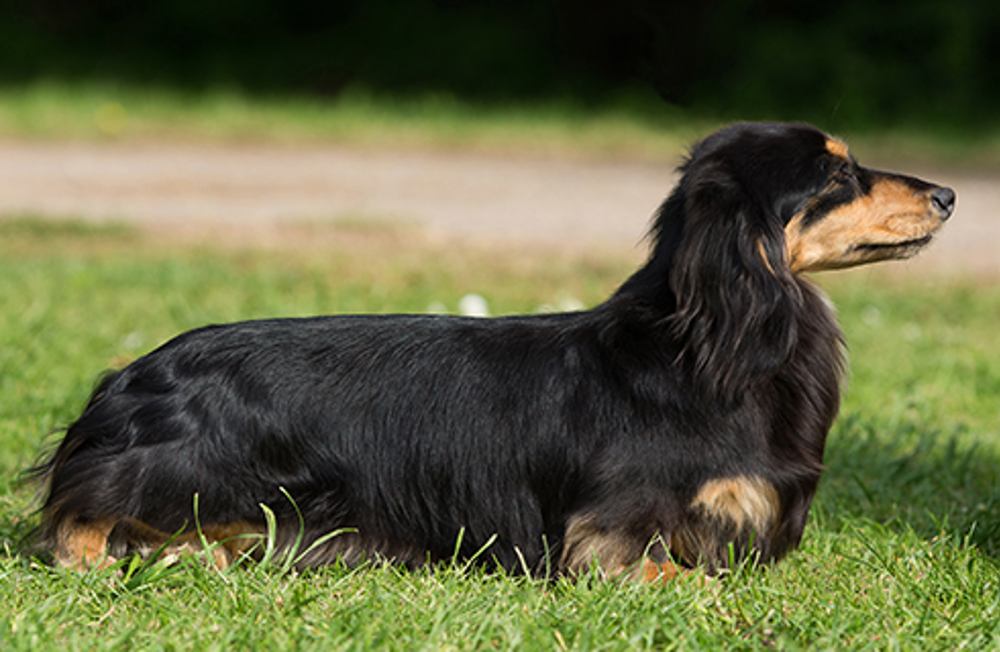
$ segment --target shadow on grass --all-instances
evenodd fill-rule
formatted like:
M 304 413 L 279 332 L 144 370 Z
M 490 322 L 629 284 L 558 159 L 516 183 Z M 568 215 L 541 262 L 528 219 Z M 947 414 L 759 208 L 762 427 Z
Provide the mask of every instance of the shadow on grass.
M 851 414 L 842 416 L 830 434 L 825 459 L 827 468 L 814 507 L 828 528 L 839 529 L 852 520 L 861 518 L 878 522 L 891 529 L 911 528 L 919 536 L 931 539 L 942 532 L 975 545 L 986 555 L 1000 558 L 1000 485 L 998 481 L 1000 458 L 985 447 L 969 442 L 969 434 L 960 428 L 952 432 L 924 428 L 914 422 L 882 423 Z

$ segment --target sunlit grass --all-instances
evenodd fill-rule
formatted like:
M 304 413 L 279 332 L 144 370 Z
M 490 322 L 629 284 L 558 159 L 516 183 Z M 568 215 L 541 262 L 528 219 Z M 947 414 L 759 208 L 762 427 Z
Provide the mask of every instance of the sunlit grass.
M 30 489 L 13 482 L 53 431 L 76 416 L 100 370 L 125 363 L 181 331 L 207 323 L 250 318 L 352 312 L 423 312 L 436 303 L 453 312 L 470 291 L 484 296 L 494 314 L 529 312 L 570 297 L 590 306 L 604 299 L 635 265 L 635 254 L 610 251 L 531 251 L 434 240 L 399 225 L 306 224 L 263 250 L 250 243 L 221 247 L 153 236 L 115 225 L 90 227 L 71 220 L 43 225 L 24 217 L 0 224 L 0 645 L 1 649 L 445 649 L 914 649 L 995 648 L 1000 640 L 1000 403 L 1000 287 L 970 279 L 895 281 L 874 270 L 819 277 L 835 300 L 850 348 L 851 372 L 842 413 L 830 436 L 824 476 L 801 549 L 771 569 L 747 567 L 708 585 L 682 581 L 663 587 L 598 582 L 544 582 L 447 564 L 433 571 L 407 572 L 389 567 L 331 568 L 299 575 L 278 564 L 214 571 L 194 558 L 120 572 L 99 569 L 83 574 L 41 568 L 17 551 L 29 527 Z
M 300 144 L 334 142 L 349 145 L 436 148 L 455 148 L 513 154 L 657 157 L 671 155 L 714 123 L 693 119 L 659 104 L 651 97 L 598 107 L 585 107 L 570 100 L 476 105 L 438 94 L 409 97 L 377 96 L 361 90 L 346 91 L 334 99 L 305 96 L 252 96 L 230 89 L 218 88 L 196 92 L 162 88 L 146 88 L 110 83 L 62 83 L 53 81 L 0 89 L 0 136 L 105 140 L 179 138 L 249 142 L 265 140 Z
M 43 139 L 80 139 L 110 142 L 177 139 L 247 143 L 263 141 L 293 144 L 336 144 L 361 147 L 456 149 L 504 155 L 607 157 L 674 161 L 684 148 L 730 119 L 693 113 L 664 103 L 652 92 L 634 92 L 589 105 L 568 97 L 479 104 L 441 93 L 391 96 L 350 87 L 335 97 L 249 94 L 233 88 L 217 87 L 197 90 L 108 82 L 40 80 L 31 83 L 0 87 L 0 137 Z M 1000 131 L 930 129 L 919 124 L 901 125 L 893 129 L 861 130 L 843 133 L 834 119 L 818 127 L 845 137 L 870 160 L 917 160 L 970 167 L 1000 167 Z M 744 115 L 738 119 L 769 119 L 768 115 Z

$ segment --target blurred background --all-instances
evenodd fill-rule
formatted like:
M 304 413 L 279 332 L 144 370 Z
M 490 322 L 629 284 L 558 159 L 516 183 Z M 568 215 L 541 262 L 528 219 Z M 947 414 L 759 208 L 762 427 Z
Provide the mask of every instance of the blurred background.
M 176 232 L 180 225 L 240 225 L 226 237 L 268 230 L 292 220 L 414 224 L 449 235 L 634 245 L 673 180 L 672 171 L 691 142 L 727 121 L 742 119 L 800 120 L 848 138 L 861 161 L 925 176 L 959 190 L 958 216 L 934 251 L 939 261 L 996 272 L 1000 224 L 993 216 L 1000 199 L 1000 5 L 986 0 L 816 3 L 724 1 L 686 2 L 575 0 L 345 0 L 324 3 L 272 0 L 220 3 L 191 0 L 7 0 L 0 5 L 0 178 L 0 213 L 142 222 Z
M 330 2 L 254 0 L 232 4 L 182 0 L 126 2 L 122 0 L 7 0 L 0 8 L 0 80 L 7 88 L 45 80 L 116 82 L 199 91 L 222 86 L 255 95 L 298 94 L 335 100 L 344 93 L 364 91 L 397 97 L 439 93 L 472 103 L 568 101 L 590 106 L 624 103 L 649 110 L 651 90 L 672 107 L 719 119 L 768 117 L 817 121 L 831 128 L 858 129 L 906 124 L 965 130 L 996 127 L 1000 104 L 1000 4 L 986 0 L 812 3 L 732 0 L 689 2 L 574 0 L 341 0 Z
M 848 138 L 863 161 L 931 177 L 959 190 L 959 216 L 969 227 L 948 229 L 940 258 L 974 260 L 979 268 L 995 269 L 1000 228 L 991 215 L 1000 198 L 995 178 L 1000 158 L 1000 4 L 985 0 L 816 3 L 728 0 L 688 3 L 647 0 L 340 0 L 336 2 L 253 0 L 236 4 L 183 0 L 8 0 L 0 6 L 0 135 L 9 141 L 0 150 L 0 212 L 177 224 L 240 224 L 242 234 L 287 220 L 405 221 L 452 235 L 636 243 L 650 215 L 674 181 L 670 173 L 690 143 L 727 121 L 742 119 L 800 120 Z
M 949 649 L 998 636 L 995 603 L 1000 536 L 1000 22 L 998 0 L 795 2 L 787 0 L 336 0 L 323 3 L 292 0 L 0 0 L 0 578 L 0 605 L 32 649 L 51 632 L 55 646 L 99 636 L 106 646 L 164 634 L 157 609 L 129 608 L 129 595 L 97 600 L 89 589 L 52 588 L 13 553 L 30 528 L 31 487 L 14 484 L 49 436 L 77 417 L 101 369 L 119 368 L 180 332 L 210 323 L 318 314 L 443 312 L 492 315 L 578 309 L 604 301 L 644 257 L 648 220 L 676 181 L 675 169 L 690 144 L 730 120 L 804 120 L 846 139 L 861 163 L 923 177 L 957 190 L 957 211 L 931 246 L 912 260 L 816 276 L 835 302 L 850 350 L 850 383 L 830 445 L 803 555 L 790 555 L 791 573 L 767 574 L 764 594 L 737 582 L 719 632 L 772 628 L 799 646 L 854 648 L 896 636 L 904 649 Z M 310 604 L 335 605 L 296 631 L 356 620 L 356 607 L 330 598 Z M 836 632 L 837 643 L 816 645 L 810 628 Z M 224 636 L 240 619 L 225 619 L 210 635 Z M 979 553 L 993 558 L 986 571 L 967 560 Z M 53 613 L 51 605 L 74 605 L 85 612 Z

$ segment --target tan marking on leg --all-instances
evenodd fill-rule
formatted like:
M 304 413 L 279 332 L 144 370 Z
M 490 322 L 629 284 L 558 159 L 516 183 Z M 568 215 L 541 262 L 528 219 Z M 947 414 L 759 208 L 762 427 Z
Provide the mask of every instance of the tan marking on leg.
M 669 561 L 662 563 L 658 563 L 648 558 L 644 558 L 636 572 L 636 579 L 645 583 L 661 582 L 665 583 L 674 579 L 683 573 L 688 571 L 684 571 L 673 563 Z
M 766 533 L 775 522 L 779 507 L 779 499 L 776 489 L 767 481 L 757 477 L 739 476 L 738 477 L 717 479 L 704 484 L 692 502 L 692 506 L 704 510 L 708 515 L 723 519 L 733 524 L 737 532 L 749 527 L 762 534 Z
M 739 476 L 712 480 L 704 484 L 690 505 L 690 513 L 682 524 L 669 533 L 669 548 L 673 558 L 687 566 L 703 566 L 710 575 L 730 565 L 731 548 L 737 560 L 742 559 L 754 549 L 766 550 L 774 535 L 774 529 L 778 523 L 781 506 L 777 490 L 767 481 L 756 477 Z
M 94 567 L 106 567 L 118 560 L 107 554 L 107 538 L 114 525 L 114 520 L 102 519 L 82 524 L 73 518 L 67 518 L 57 526 L 53 550 L 56 561 L 61 566 L 84 571 Z
M 213 551 L 216 566 L 220 569 L 226 568 L 241 557 L 250 554 L 263 540 L 266 535 L 266 530 L 263 526 L 241 521 L 227 524 L 206 527 L 203 531 L 204 538 L 211 544 L 216 543 L 220 544 Z
M 559 569 L 574 575 L 585 574 L 594 563 L 610 577 L 617 577 L 628 571 L 640 561 L 643 551 L 640 543 L 635 539 L 619 532 L 601 527 L 593 517 L 571 517 L 568 524 L 562 552 L 559 563 Z
M 135 519 L 121 519 L 109 533 L 109 549 L 119 554 L 136 554 L 145 559 L 149 559 L 155 556 L 157 560 L 169 563 L 186 554 L 197 554 L 211 548 L 213 566 L 224 569 L 244 555 L 251 555 L 266 533 L 264 527 L 243 521 L 205 526 L 200 534 L 196 531 L 188 531 L 181 534 L 165 532 Z
M 710 586 L 713 578 L 705 575 L 699 570 L 680 567 L 670 561 L 659 563 L 645 557 L 634 573 L 633 579 L 645 583 L 659 583 L 666 584 L 676 581 L 694 582 L 696 586 Z
M 678 567 L 671 559 L 659 535 L 644 543 L 637 537 L 601 528 L 592 517 L 575 517 L 570 519 L 559 568 L 573 576 L 583 575 L 595 564 L 603 573 L 606 578 L 644 582 L 668 582 L 682 575 L 689 575 L 692 571 Z
M 569 523 L 558 570 L 572 576 L 585 575 L 595 564 L 606 579 L 635 581 L 649 583 L 668 583 L 678 578 L 693 579 L 700 585 L 706 585 L 710 578 L 705 577 L 702 570 L 682 567 L 675 562 L 673 543 L 668 548 L 662 535 L 658 534 L 643 543 L 642 539 L 617 531 L 611 531 L 600 527 L 592 517 L 572 517 Z
M 263 526 L 241 521 L 204 527 L 200 535 L 196 532 L 189 532 L 176 536 L 133 519 L 122 519 L 120 528 L 115 528 L 118 521 L 105 518 L 83 524 L 69 517 L 56 528 L 52 549 L 57 563 L 62 566 L 84 571 L 95 566 L 106 567 L 116 562 L 117 558 L 108 554 L 109 535 L 115 530 L 115 538 L 124 548 L 147 558 L 165 546 L 158 556 L 160 560 L 170 562 L 184 554 L 194 554 L 205 550 L 205 543 L 212 547 L 213 565 L 220 569 L 226 568 L 242 556 L 251 554 L 267 533 Z
M 160 560 L 171 563 L 182 555 L 199 553 L 210 549 L 215 567 L 221 570 L 226 568 L 242 556 L 250 554 L 266 534 L 265 527 L 242 521 L 225 524 L 216 524 L 203 527 L 200 535 L 197 531 L 187 532 L 176 537 L 140 522 L 130 522 L 129 542 L 133 548 L 138 549 L 143 556 L 150 556 L 160 548 L 166 545 L 159 555 Z

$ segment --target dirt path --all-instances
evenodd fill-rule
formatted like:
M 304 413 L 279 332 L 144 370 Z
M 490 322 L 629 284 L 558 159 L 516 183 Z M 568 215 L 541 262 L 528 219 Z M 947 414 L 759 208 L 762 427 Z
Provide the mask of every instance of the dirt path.
M 333 146 L 292 148 L 275 145 L 122 144 L 41 142 L 0 142 L 0 215 L 16 213 L 126 220 L 162 227 L 196 229 L 200 226 L 251 229 L 285 220 L 366 219 L 409 222 L 446 235 L 553 243 L 633 247 L 640 239 L 652 213 L 674 183 L 673 160 L 662 164 L 506 158 L 463 153 L 363 151 Z M 904 170 L 953 187 L 959 195 L 956 214 L 933 248 L 921 257 L 922 263 L 1000 275 L 1000 177 Z

